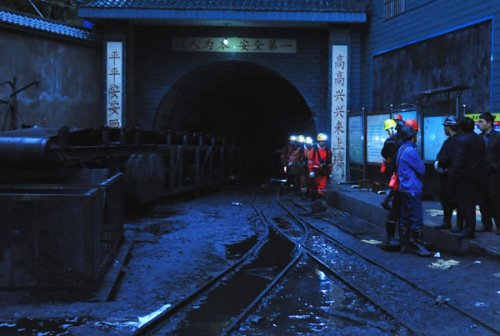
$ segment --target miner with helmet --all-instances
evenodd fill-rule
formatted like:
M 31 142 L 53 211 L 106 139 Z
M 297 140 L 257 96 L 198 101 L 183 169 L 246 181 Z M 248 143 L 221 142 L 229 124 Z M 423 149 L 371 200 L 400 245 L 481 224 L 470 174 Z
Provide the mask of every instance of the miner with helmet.
M 381 153 L 384 160 L 382 164 L 381 172 L 386 174 L 388 181 L 395 170 L 395 157 L 402 142 L 396 134 L 396 122 L 392 119 L 387 119 L 384 123 L 384 128 L 387 132 L 389 136 L 385 141 Z M 381 204 L 386 210 L 390 210 L 390 212 L 386 222 L 386 234 L 387 234 L 385 247 L 388 249 L 399 247 L 399 244 L 395 238 L 395 233 L 398 220 L 399 222 L 400 212 L 400 208 L 399 197 L 396 190 L 390 188 L 390 192 Z M 392 200 L 392 208 L 390 203 Z
M 500 235 L 500 151 L 500 133 L 496 131 L 493 127 L 496 117 L 489 112 L 484 112 L 479 117 L 479 128 L 481 132 L 480 136 L 484 139 L 486 145 L 485 162 L 485 173 L 482 180 L 482 186 L 480 202 L 481 214 L 483 227 L 482 231 L 487 232 L 492 231 L 492 218 L 494 219 L 496 227 L 496 234 Z
M 305 138 L 302 134 L 297 137 L 298 146 L 296 150 L 291 154 L 289 162 L 289 168 L 291 176 L 294 178 L 295 184 L 299 190 L 301 197 L 305 199 L 308 188 L 309 181 L 308 166 L 308 150 L 305 143 Z
M 485 161 L 485 142 L 479 135 L 474 132 L 474 121 L 468 117 L 463 117 L 458 120 L 459 129 L 462 134 L 457 140 L 456 151 L 453 157 L 452 163 L 449 169 L 449 174 L 451 182 L 454 188 L 454 193 L 457 202 L 458 212 L 463 217 L 464 225 L 463 230 L 458 233 L 458 236 L 464 238 L 475 238 L 476 216 L 476 205 L 479 199 L 481 177 L 484 173 Z
M 399 193 L 401 204 L 400 231 L 400 252 L 405 253 L 411 252 L 421 256 L 427 257 L 432 255 L 424 246 L 422 231 L 423 223 L 422 189 L 423 185 L 423 177 L 425 173 L 425 167 L 416 148 L 417 136 L 418 131 L 413 127 L 409 125 L 404 125 L 398 133 L 403 142 L 398 151 L 396 162 L 396 169 L 399 180 Z M 414 239 L 410 243 L 410 234 Z M 412 126 L 418 127 L 418 123 Z
M 392 119 L 395 121 L 396 125 L 396 131 L 400 131 L 399 130 L 403 125 L 404 127 L 405 122 L 402 117 L 401 114 L 394 114 Z
M 443 223 L 435 228 L 452 230 L 452 218 L 453 210 L 457 208 L 455 197 L 453 193 L 453 187 L 449 177 L 448 170 L 453 160 L 456 150 L 456 146 L 457 140 L 460 135 L 458 131 L 457 119 L 454 115 L 450 115 L 445 118 L 443 124 L 445 133 L 448 137 L 444 142 L 440 150 L 437 155 L 434 165 L 435 170 L 440 174 L 440 199 L 443 212 Z M 457 227 L 460 229 L 463 225 L 460 213 L 457 213 Z
M 323 133 L 319 133 L 317 136 L 317 144 L 310 150 L 308 164 L 310 178 L 312 179 L 311 184 L 311 190 L 313 201 L 317 197 L 324 201 L 324 195 L 326 191 L 326 186 L 328 178 L 332 171 L 333 166 L 332 161 L 332 152 L 326 145 L 327 135 Z
M 283 167 L 286 177 L 286 181 L 285 186 L 289 186 L 293 184 L 293 177 L 289 174 L 289 170 L 288 168 L 290 161 L 290 157 L 295 150 L 296 150 L 298 146 L 297 141 L 297 137 L 296 135 L 293 135 L 289 136 L 288 142 L 283 148 L 281 151 L 280 161 Z

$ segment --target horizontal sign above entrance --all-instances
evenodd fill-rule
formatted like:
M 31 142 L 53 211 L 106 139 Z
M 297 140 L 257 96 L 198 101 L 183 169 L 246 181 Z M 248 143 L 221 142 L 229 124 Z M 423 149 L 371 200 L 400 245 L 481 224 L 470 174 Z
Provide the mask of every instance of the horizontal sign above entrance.
M 221 52 L 232 53 L 236 52 L 243 53 L 296 53 L 296 40 L 290 39 L 251 38 L 238 38 L 234 37 L 230 38 L 218 37 L 180 37 L 172 39 L 172 50 L 177 51 L 213 52 Z

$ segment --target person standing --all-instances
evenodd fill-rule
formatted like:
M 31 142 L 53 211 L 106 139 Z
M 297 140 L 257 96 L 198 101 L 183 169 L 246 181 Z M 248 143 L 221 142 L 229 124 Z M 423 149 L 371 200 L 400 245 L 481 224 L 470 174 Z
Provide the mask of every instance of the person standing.
M 397 172 L 399 179 L 399 192 L 401 204 L 400 231 L 400 253 L 406 253 L 411 252 L 421 256 L 428 257 L 433 254 L 425 248 L 422 235 L 423 217 L 422 195 L 423 179 L 425 172 L 425 166 L 420 157 L 416 149 L 417 135 L 418 131 L 411 126 L 405 124 L 399 132 L 399 135 L 404 141 L 399 150 L 396 161 Z M 410 242 L 410 233 L 413 237 L 413 242 Z
M 500 148 L 500 133 L 493 129 L 493 126 L 495 117 L 490 112 L 484 112 L 479 117 L 479 128 L 481 131 L 481 136 L 485 142 L 486 146 L 485 161 L 485 173 L 483 179 L 483 186 L 481 194 L 482 201 L 480 203 L 483 227 L 484 232 L 492 231 L 492 218 L 494 219 L 496 227 L 496 234 L 500 236 Z
M 383 168 L 385 175 L 390 179 L 395 170 L 395 165 L 396 155 L 401 144 L 402 143 L 396 135 L 396 131 L 397 123 L 392 119 L 387 119 L 384 123 L 384 128 L 387 132 L 389 136 L 384 143 L 381 154 L 384 159 Z M 396 227 L 400 216 L 400 205 L 398 191 L 390 188 L 390 192 L 381 204 L 383 208 L 390 211 L 390 212 L 386 221 L 386 242 L 385 247 L 388 248 L 399 247 L 399 243 L 395 238 Z M 389 205 L 392 200 L 392 206 Z
M 308 182 L 309 178 L 308 171 L 308 151 L 305 142 L 305 138 L 302 134 L 297 137 L 298 146 L 296 150 L 295 150 L 290 157 L 289 164 L 290 174 L 294 177 L 296 185 L 302 198 L 305 199 L 308 188 Z
M 283 167 L 285 174 L 286 178 L 285 187 L 290 186 L 293 184 L 293 178 L 289 173 L 289 169 L 288 169 L 290 158 L 290 157 L 293 152 L 297 147 L 297 138 L 295 135 L 291 135 L 289 138 L 288 142 L 284 147 L 281 152 L 280 161 Z
M 317 197 L 323 201 L 328 177 L 332 172 L 333 167 L 331 150 L 326 146 L 327 136 L 323 133 L 319 133 L 317 137 L 318 144 L 310 150 L 308 163 L 309 175 L 312 180 L 311 183 L 311 189 L 313 201 Z
M 434 165 L 434 167 L 440 175 L 440 198 L 443 211 L 443 223 L 435 228 L 452 230 L 452 220 L 453 210 L 457 208 L 455 198 L 453 194 L 453 186 L 450 181 L 448 170 L 452 162 L 455 151 L 456 141 L 458 138 L 458 131 L 457 118 L 452 114 L 445 118 L 443 124 L 445 133 L 448 137 L 444 142 L 436 158 Z M 463 225 L 460 214 L 457 213 L 457 227 L 461 229 Z
M 484 172 L 485 158 L 485 144 L 483 138 L 474 132 L 474 121 L 468 117 L 464 117 L 458 120 L 459 129 L 462 134 L 457 140 L 456 151 L 449 171 L 451 182 L 456 188 L 455 192 L 458 210 L 457 211 L 463 216 L 464 224 L 463 230 L 457 234 L 459 237 L 471 239 L 475 237 L 476 215 L 476 205 L 478 202 L 481 180 L 481 176 Z

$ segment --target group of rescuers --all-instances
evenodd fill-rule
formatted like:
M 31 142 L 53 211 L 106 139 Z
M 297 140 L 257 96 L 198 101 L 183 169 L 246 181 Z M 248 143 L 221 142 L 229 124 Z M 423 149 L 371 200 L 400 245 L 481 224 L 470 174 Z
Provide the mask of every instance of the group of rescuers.
M 286 178 L 285 187 L 296 187 L 304 200 L 309 194 L 313 200 L 320 199 L 324 204 L 324 198 L 327 182 L 332 173 L 332 153 L 326 144 L 328 139 L 327 135 L 323 133 L 318 133 L 316 139 L 318 143 L 313 144 L 313 138 L 309 136 L 297 135 L 290 135 L 288 143 L 282 150 L 280 160 L 285 172 Z
M 441 184 L 440 198 L 443 211 L 443 223 L 437 229 L 450 230 L 460 237 L 470 239 L 475 237 L 476 229 L 476 205 L 479 204 L 483 228 L 480 232 L 491 232 L 494 220 L 496 227 L 496 234 L 500 236 L 500 133 L 493 129 L 494 117 L 490 112 L 480 114 L 478 123 L 481 133 L 477 134 L 474 130 L 475 123 L 470 117 L 463 117 L 458 119 L 453 115 L 447 116 L 443 122 L 444 132 L 448 136 L 437 155 L 434 168 L 440 174 Z M 426 249 L 422 235 L 423 217 L 422 190 L 425 167 L 416 148 L 417 137 L 419 126 L 416 120 L 403 121 L 401 115 L 397 114 L 385 121 L 384 128 L 389 135 L 381 152 L 384 162 L 381 169 L 389 179 L 390 192 L 381 205 L 390 212 L 386 222 L 386 246 L 393 250 L 398 248 L 401 253 L 414 253 L 420 256 L 431 256 L 431 252 Z M 456 225 L 452 227 L 452 213 L 457 210 Z M 399 243 L 395 238 L 396 225 L 399 229 Z

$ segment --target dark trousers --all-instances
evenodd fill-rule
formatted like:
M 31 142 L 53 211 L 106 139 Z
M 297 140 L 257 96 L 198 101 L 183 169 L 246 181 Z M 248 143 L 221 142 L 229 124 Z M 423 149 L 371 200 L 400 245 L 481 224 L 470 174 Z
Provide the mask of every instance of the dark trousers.
M 440 199 L 443 211 L 443 224 L 451 226 L 452 220 L 453 210 L 457 208 L 456 202 L 453 195 L 453 190 L 451 182 L 448 175 L 446 173 L 441 176 L 441 182 Z
M 485 229 L 491 229 L 492 226 L 493 210 L 495 206 L 491 199 L 489 181 L 489 176 L 485 175 L 481 180 L 480 185 L 479 202 L 481 217 L 481 222 Z
M 422 193 L 411 193 L 403 192 L 399 191 L 400 198 L 401 204 L 401 208 L 400 227 L 410 229 L 413 231 L 422 229 L 423 221 Z
M 455 196 L 457 201 L 458 209 L 464 221 L 464 229 L 466 234 L 475 234 L 476 218 L 476 205 L 478 202 L 479 192 L 481 187 L 479 180 L 470 180 L 461 178 L 456 180 L 455 184 Z
M 493 218 L 498 229 L 500 226 L 500 172 L 489 172 L 482 181 L 480 193 L 480 204 L 482 223 L 486 229 L 490 229 L 492 226 L 492 218 Z
M 401 213 L 401 202 L 399 192 L 396 190 L 391 190 L 392 200 L 392 205 L 391 210 L 388 216 L 388 220 L 391 221 L 395 222 L 400 219 Z

